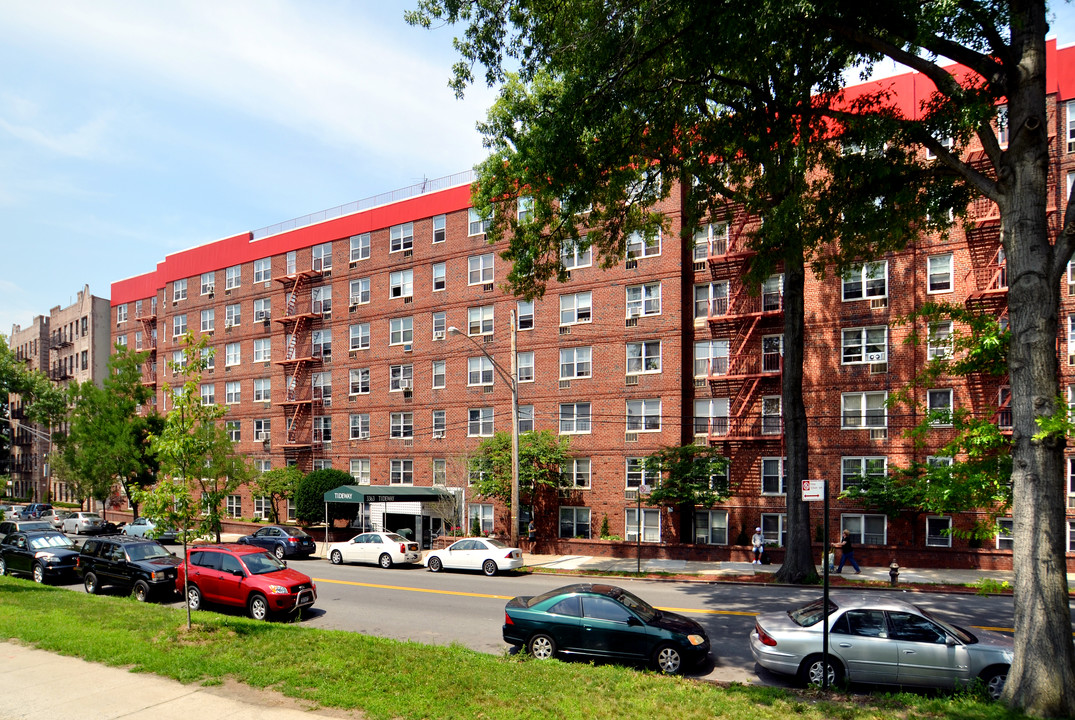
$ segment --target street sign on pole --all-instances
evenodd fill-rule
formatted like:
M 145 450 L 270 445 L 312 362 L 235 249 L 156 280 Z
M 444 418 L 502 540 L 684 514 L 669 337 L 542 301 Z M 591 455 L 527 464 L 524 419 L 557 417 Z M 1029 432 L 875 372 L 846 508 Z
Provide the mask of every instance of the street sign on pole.
M 826 484 L 824 480 L 818 479 L 804 479 L 802 482 L 802 501 L 821 501 L 825 499 L 825 492 Z

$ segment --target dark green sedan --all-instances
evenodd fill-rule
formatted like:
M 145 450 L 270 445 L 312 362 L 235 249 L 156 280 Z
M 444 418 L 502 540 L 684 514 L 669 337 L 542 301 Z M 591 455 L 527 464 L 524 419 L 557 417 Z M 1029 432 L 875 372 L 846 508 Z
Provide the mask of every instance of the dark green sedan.
M 533 597 L 519 596 L 506 603 L 502 638 L 513 646 L 525 646 L 532 656 L 539 659 L 551 658 L 558 653 L 584 655 L 651 664 L 660 672 L 674 674 L 705 659 L 710 651 L 710 642 L 703 628 L 696 621 L 681 615 L 656 609 L 626 590 L 612 585 L 582 583 L 562 587 Z

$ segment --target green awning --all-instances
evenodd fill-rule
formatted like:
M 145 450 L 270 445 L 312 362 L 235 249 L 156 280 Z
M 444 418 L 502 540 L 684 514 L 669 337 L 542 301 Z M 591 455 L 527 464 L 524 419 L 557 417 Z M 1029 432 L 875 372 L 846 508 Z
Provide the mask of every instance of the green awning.
M 404 502 L 411 501 L 434 501 L 446 498 L 455 499 L 452 495 L 442 488 L 430 487 L 395 486 L 361 486 L 345 485 L 326 492 L 323 500 L 328 503 Z

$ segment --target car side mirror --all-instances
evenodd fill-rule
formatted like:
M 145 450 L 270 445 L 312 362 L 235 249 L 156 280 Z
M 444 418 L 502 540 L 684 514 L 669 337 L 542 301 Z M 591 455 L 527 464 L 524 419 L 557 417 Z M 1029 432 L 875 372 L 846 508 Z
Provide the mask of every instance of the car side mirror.
M 642 626 L 643 624 L 639 619 L 633 616 L 628 617 L 627 626 Z
M 958 644 L 956 640 L 952 637 L 950 636 L 946 636 L 946 639 L 945 644 L 949 647 L 953 647 L 957 645 Z
M 231 570 L 231 574 L 237 577 L 241 578 L 246 577 L 244 573 L 241 569 Z

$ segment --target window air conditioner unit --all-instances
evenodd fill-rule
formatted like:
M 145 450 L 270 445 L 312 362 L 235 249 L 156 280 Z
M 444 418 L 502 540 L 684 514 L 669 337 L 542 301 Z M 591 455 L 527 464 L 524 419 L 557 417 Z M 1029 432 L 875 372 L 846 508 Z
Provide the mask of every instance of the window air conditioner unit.
M 638 442 L 638 432 L 627 432 L 625 435 L 625 442 Z
M 440 438 L 444 438 L 445 434 L 444 431 L 438 430 L 434 430 L 432 436 L 435 439 Z
M 436 340 L 441 340 L 445 338 L 445 332 L 443 331 L 434 331 L 433 334 L 433 339 Z
M 399 388 L 402 390 L 410 390 L 412 386 L 412 380 L 404 378 L 399 380 Z
M 866 358 L 868 363 L 874 363 L 885 362 L 886 357 L 886 353 L 867 353 Z
M 404 352 L 411 352 L 412 350 L 412 345 L 410 344 L 404 344 L 403 349 Z
M 360 296 L 350 296 L 349 303 L 352 307 L 356 306 L 360 304 Z
M 627 375 L 625 379 L 625 385 L 638 385 L 639 380 L 638 375 Z
M 485 292 L 489 292 L 493 291 L 494 287 L 494 283 L 487 283 L 483 284 L 483 291 Z

